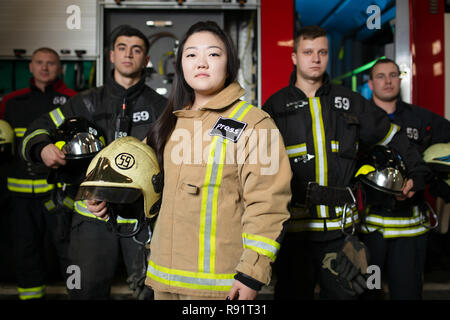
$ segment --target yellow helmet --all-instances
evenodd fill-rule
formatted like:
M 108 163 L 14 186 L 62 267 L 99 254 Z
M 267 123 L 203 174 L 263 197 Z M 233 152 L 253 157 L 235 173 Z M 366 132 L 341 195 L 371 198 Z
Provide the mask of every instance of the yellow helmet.
M 146 144 L 131 136 L 127 136 L 116 140 L 100 151 L 92 160 L 87 170 L 86 178 L 81 184 L 76 199 L 105 201 L 109 203 L 118 204 L 127 204 L 136 203 L 143 195 L 143 205 L 144 213 L 147 218 L 151 218 L 157 214 L 158 206 L 161 195 L 161 189 L 156 182 L 160 176 L 160 170 L 156 155 L 153 149 Z M 132 215 L 126 218 L 138 218 Z M 131 210 L 124 210 L 131 214 Z
M 10 158 L 14 153 L 14 132 L 12 128 L 8 122 L 0 119 L 0 159 L 2 160 L 6 160 Z

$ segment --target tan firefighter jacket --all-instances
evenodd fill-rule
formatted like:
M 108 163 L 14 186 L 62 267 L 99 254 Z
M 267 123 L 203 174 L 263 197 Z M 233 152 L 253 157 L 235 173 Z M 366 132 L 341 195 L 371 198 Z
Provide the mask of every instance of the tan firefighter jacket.
M 174 130 L 166 145 L 164 153 L 164 188 L 161 208 L 152 238 L 146 284 L 155 290 L 182 294 L 215 297 L 225 297 L 231 288 L 236 273 L 240 272 L 267 285 L 271 280 L 271 264 L 275 259 L 280 247 L 280 237 L 284 222 L 290 217 L 287 207 L 291 194 L 290 186 L 291 172 L 289 161 L 279 131 L 267 113 L 239 99 L 245 92 L 237 83 L 233 83 L 224 89 L 206 105 L 199 110 L 179 110 L 174 112 L 178 119 Z

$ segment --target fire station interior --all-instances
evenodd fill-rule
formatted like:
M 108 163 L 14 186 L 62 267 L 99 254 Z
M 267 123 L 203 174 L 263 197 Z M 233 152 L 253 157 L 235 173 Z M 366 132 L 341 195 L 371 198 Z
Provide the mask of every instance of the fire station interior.
M 371 98 L 367 72 L 376 59 L 384 56 L 401 62 L 406 79 L 402 85 L 402 97 L 406 101 L 426 107 L 444 117 L 450 119 L 450 80 L 446 79 L 450 64 L 450 44 L 444 42 L 450 33 L 450 1 L 390 0 L 289 0 L 280 5 L 271 0 L 225 1 L 220 0 L 212 1 L 189 0 L 183 1 L 130 1 L 124 0 L 88 1 L 84 0 L 62 1 L 51 10 L 45 10 L 56 2 L 25 0 L 1 0 L 0 8 L 0 97 L 29 85 L 30 74 L 28 67 L 32 50 L 41 46 L 52 47 L 60 53 L 63 67 L 63 78 L 68 87 L 79 92 L 103 84 L 112 67 L 108 59 L 109 37 L 119 25 L 127 24 L 142 30 L 150 39 L 150 62 L 147 68 L 147 84 L 163 95 L 168 96 L 173 78 L 173 57 L 177 42 L 190 24 L 200 20 L 213 20 L 229 32 L 239 52 L 241 70 L 238 80 L 247 91 L 246 100 L 260 107 L 271 94 L 287 85 L 292 66 L 290 55 L 294 33 L 302 26 L 319 25 L 328 31 L 330 43 L 330 62 L 327 70 L 333 83 L 338 83 L 359 92 L 367 99 Z M 443 224 L 429 232 L 427 256 L 424 278 L 424 299 L 450 299 L 450 238 L 447 219 Z M 8 206 L 0 207 L 0 299 L 17 300 L 17 291 L 15 282 L 11 219 Z M 67 299 L 64 282 L 60 274 L 55 252 L 49 239 L 45 251 L 48 281 L 46 286 L 47 296 L 52 299 Z M 118 300 L 134 299 L 126 284 L 125 265 L 120 265 L 112 290 L 112 298 Z M 81 7 L 82 26 L 76 36 L 65 23 L 72 13 L 68 8 L 72 4 Z M 263 288 L 257 299 L 273 299 L 273 282 Z M 64 24 L 65 33 L 48 33 L 57 23 Z M 438 51 L 432 55 L 430 45 Z M 434 199 L 430 196 L 429 203 L 434 206 Z M 431 68 L 435 72 L 427 72 L 424 68 Z M 383 287 L 386 292 L 388 287 L 383 282 Z M 39 25 L 40 33 L 34 30 Z M 437 20 L 443 22 L 436 27 Z M 441 60 L 440 68 L 435 65 Z

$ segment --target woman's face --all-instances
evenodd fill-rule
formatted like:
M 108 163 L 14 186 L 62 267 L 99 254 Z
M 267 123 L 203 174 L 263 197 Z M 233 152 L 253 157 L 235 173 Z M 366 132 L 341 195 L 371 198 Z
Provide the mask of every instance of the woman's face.
M 192 34 L 185 43 L 182 58 L 182 68 L 185 80 L 189 86 L 193 89 L 196 95 L 209 96 L 214 95 L 220 91 L 224 86 L 227 76 L 227 55 L 225 46 L 218 36 L 208 31 L 203 31 Z

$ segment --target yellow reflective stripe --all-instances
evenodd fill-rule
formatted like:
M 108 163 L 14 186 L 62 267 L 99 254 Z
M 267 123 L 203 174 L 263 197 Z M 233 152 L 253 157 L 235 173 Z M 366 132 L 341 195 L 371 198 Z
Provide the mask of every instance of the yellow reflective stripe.
M 118 216 L 116 220 L 118 224 L 119 223 L 123 223 L 123 224 L 127 223 L 134 224 L 138 222 L 137 219 L 128 219 Z
M 229 291 L 234 280 L 234 274 L 219 274 L 187 271 L 176 269 L 172 269 L 158 265 L 151 260 L 149 260 L 147 272 L 148 277 L 156 281 L 170 286 L 177 287 L 201 290 L 226 291 Z
M 20 137 L 19 138 L 23 137 L 25 133 L 27 128 L 14 128 L 14 130 L 16 137 Z
M 286 147 L 286 151 L 288 155 L 289 158 L 295 157 L 299 156 L 304 155 L 307 153 L 306 143 L 302 143 L 304 144 L 301 144 L 289 146 Z
M 328 172 L 327 163 L 326 144 L 325 146 L 326 139 L 324 130 L 324 126 L 322 116 L 322 110 L 320 102 L 320 98 L 310 98 L 310 109 L 312 120 L 313 138 L 314 142 L 315 158 L 315 173 L 316 181 L 319 185 L 324 186 L 328 186 Z M 318 216 L 324 218 L 329 217 L 329 213 L 328 206 L 320 205 L 316 207 Z
M 51 200 L 48 201 L 44 203 L 44 204 L 47 210 L 50 211 L 54 209 L 55 209 L 56 206 L 55 205 L 53 201 Z
M 332 140 L 331 143 L 331 151 L 334 152 L 338 152 L 339 150 L 339 141 Z
M 49 133 L 47 130 L 43 129 L 39 129 L 34 131 L 24 138 L 22 145 L 22 156 L 27 160 L 25 152 L 26 146 L 29 141 L 30 140 L 38 135 L 44 134 L 49 135 Z
M 23 288 L 17 287 L 18 291 L 20 300 L 25 300 L 39 298 L 43 297 L 44 293 L 45 286 L 38 286 L 40 287 L 27 288 Z
M 337 230 L 341 230 L 342 222 L 342 215 L 343 207 L 335 207 L 335 210 L 338 216 L 337 218 L 331 219 L 312 219 L 314 218 L 291 219 L 287 225 L 286 231 L 290 232 L 308 231 L 312 231 Z M 347 210 L 346 217 L 345 228 L 352 227 L 351 213 Z M 355 223 L 359 223 L 359 217 L 358 212 L 356 206 L 353 209 L 353 218 Z
M 369 233 L 377 231 L 378 232 L 382 234 L 384 238 L 410 237 L 412 237 L 420 235 L 425 233 L 429 231 L 425 226 L 419 225 L 414 228 L 392 228 L 376 227 L 368 225 L 365 225 L 365 226 L 361 228 L 361 232 L 366 234 Z
M 87 217 L 96 219 L 100 221 L 106 222 L 107 220 L 108 219 L 104 220 L 98 217 L 93 214 L 87 209 L 87 204 L 86 206 L 85 200 L 78 200 L 80 201 L 76 201 L 74 205 L 74 210 L 79 214 Z
M 64 205 L 70 209 L 73 209 L 74 205 L 74 200 L 69 197 L 65 197 L 63 201 Z
M 422 221 L 422 217 L 418 206 L 414 206 L 412 209 L 414 214 L 410 217 L 392 217 L 382 216 L 370 213 L 367 214 L 368 210 L 366 210 L 366 214 L 365 223 L 372 226 L 377 227 L 382 227 L 390 229 L 405 229 L 413 227 L 421 226 Z
M 45 193 L 49 191 L 54 189 L 54 185 L 48 183 L 46 179 L 39 179 L 35 180 L 31 179 L 19 179 L 8 177 L 7 180 L 8 190 L 15 192 L 28 193 Z
M 198 267 L 200 272 L 215 272 L 215 260 L 216 252 L 215 244 L 218 204 L 218 195 L 221 184 L 226 152 L 226 147 L 229 141 L 219 136 L 214 136 L 211 143 L 202 192 L 202 203 L 200 215 L 199 240 L 199 244 Z M 242 100 L 232 111 L 228 117 L 237 120 L 242 120 L 248 112 L 253 106 Z
M 243 233 L 242 235 L 244 248 L 248 248 L 266 256 L 270 257 L 274 262 L 277 253 L 280 248 L 280 244 L 272 239 L 268 238 L 258 235 Z
M 52 110 L 49 114 L 56 127 L 58 127 L 64 122 L 65 118 L 63 114 L 62 113 L 60 108 L 55 108 L 57 109 Z
M 398 124 L 391 123 L 390 128 L 388 132 L 384 138 L 378 143 L 376 144 L 385 146 L 390 143 L 395 134 L 400 130 L 400 126 L 396 125 Z

